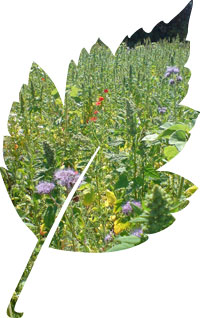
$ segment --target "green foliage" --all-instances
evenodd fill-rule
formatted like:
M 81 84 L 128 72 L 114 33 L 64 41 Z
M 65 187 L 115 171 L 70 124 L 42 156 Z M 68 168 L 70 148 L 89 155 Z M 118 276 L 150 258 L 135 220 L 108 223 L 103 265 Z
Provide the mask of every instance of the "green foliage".
M 19 96 L 19 102 L 13 103 L 8 122 L 9 135 L 4 138 L 4 157 L 7 169 L 1 168 L 2 175 L 12 201 L 19 215 L 42 244 L 70 190 L 55 180 L 54 173 L 59 169 L 72 169 L 78 173 L 84 169 L 95 150 L 100 144 L 100 151 L 68 208 L 50 244 L 54 248 L 85 252 L 101 252 L 124 248 L 127 244 L 126 237 L 134 240 L 131 234 L 134 229 L 139 227 L 143 233 L 140 238 L 136 238 L 138 245 L 146 240 L 147 225 L 161 229 L 170 224 L 170 216 L 161 217 L 161 206 L 155 211 L 150 203 L 155 205 L 156 199 L 151 197 L 158 187 L 162 187 L 167 195 L 168 206 L 163 200 L 164 207 L 170 211 L 177 212 L 186 205 L 188 196 L 193 193 L 192 184 L 185 179 L 183 183 L 179 176 L 156 171 L 159 168 L 181 151 L 189 137 L 189 133 L 199 113 L 179 104 L 187 92 L 190 73 L 184 66 L 189 56 L 189 43 L 181 43 L 177 40 L 171 43 L 164 41 L 154 44 L 150 42 L 133 50 L 128 50 L 125 45 L 121 44 L 115 55 L 99 39 L 89 52 L 82 49 L 77 66 L 72 60 L 69 66 L 66 85 L 65 103 L 61 99 L 59 93 L 49 77 L 36 63 L 32 64 L 28 84 L 22 86 Z M 172 87 L 169 83 L 169 79 L 164 77 L 166 67 L 171 65 L 172 57 L 183 79 Z M 56 185 L 50 194 L 37 194 L 37 187 L 40 181 L 52 182 Z M 132 213 L 123 214 L 123 206 L 130 201 Z M 159 108 L 166 107 L 165 113 L 159 113 Z M 150 220 L 154 217 L 158 222 L 156 226 Z M 157 213 L 159 221 L 150 213 Z M 134 201 L 139 202 L 141 206 L 135 205 Z M 110 235 L 109 239 L 105 240 L 106 235 Z
M 50 205 L 50 207 L 49 205 L 44 216 L 44 223 L 47 228 L 47 229 L 51 228 L 51 227 L 53 224 L 55 220 L 56 208 Z
M 19 102 L 13 103 L 8 122 L 9 135 L 4 138 L 4 157 L 7 168 L 0 169 L 3 178 L 12 202 L 22 220 L 37 237 L 38 243 L 19 286 L 16 290 L 17 295 L 38 253 L 74 183 L 78 175 L 85 167 L 99 145 L 100 149 L 88 172 L 69 205 L 55 233 L 50 246 L 57 249 L 81 252 L 110 252 L 130 248 L 145 242 L 148 238 L 147 234 L 154 233 L 163 229 L 173 223 L 174 219 L 170 212 L 177 212 L 188 204 L 187 198 L 196 190 L 190 182 L 179 176 L 169 173 L 158 172 L 157 169 L 177 155 L 189 138 L 189 133 L 199 113 L 179 104 L 187 92 L 190 73 L 184 66 L 190 53 L 188 43 L 181 43 L 177 40 L 171 43 L 165 41 L 155 44 L 149 42 L 144 46 L 139 46 L 134 50 L 128 50 L 124 44 L 120 46 L 115 55 L 99 39 L 89 53 L 83 48 L 77 65 L 72 61 L 69 66 L 66 87 L 65 102 L 64 105 L 55 86 L 45 72 L 34 62 L 31 68 L 28 84 L 22 86 L 19 96 Z M 169 79 L 164 77 L 167 66 L 171 65 L 172 57 L 175 65 L 179 68 L 183 80 L 174 82 L 173 88 L 169 83 Z M 63 170 L 69 174 L 67 182 L 61 181 L 57 176 Z M 16 295 L 10 303 L 15 304 Z
M 45 156 L 47 163 L 47 165 L 50 169 L 51 167 L 53 168 L 55 163 L 54 158 L 54 152 L 51 148 L 49 144 L 45 142 L 43 142 L 44 158 Z
M 156 185 L 153 190 L 152 198 L 151 198 L 149 203 L 148 204 L 149 211 L 148 216 L 148 224 L 146 232 L 149 234 L 158 232 L 164 229 L 170 225 L 175 221 L 174 217 L 170 214 L 169 206 L 167 201 L 164 196 L 162 189 L 157 185 Z
M 178 151 L 176 147 L 174 146 L 168 146 L 164 148 L 164 154 L 168 161 L 170 160 L 178 154 Z

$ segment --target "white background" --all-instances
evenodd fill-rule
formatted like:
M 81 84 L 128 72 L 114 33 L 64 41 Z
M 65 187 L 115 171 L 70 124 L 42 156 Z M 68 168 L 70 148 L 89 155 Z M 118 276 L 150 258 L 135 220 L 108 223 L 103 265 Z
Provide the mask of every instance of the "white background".
M 68 317 L 72 318 L 127 317 L 154 318 L 183 317 L 199 317 L 200 309 L 198 304 L 200 295 L 200 267 L 199 252 L 200 196 L 197 190 L 188 207 L 177 215 L 177 220 L 171 227 L 160 233 L 152 235 L 145 244 L 132 249 L 115 253 L 97 254 L 72 253 L 48 249 L 36 264 L 26 284 L 17 304 L 17 309 L 23 311 L 25 318 L 43 318 Z M 72 58 L 77 62 L 80 51 L 84 47 L 89 50 L 98 37 L 115 52 L 118 46 L 126 35 L 130 36 L 140 27 L 149 32 L 161 20 L 168 22 L 182 10 L 189 0 L 170 0 L 166 1 L 154 0 L 127 0 L 119 1 L 109 0 L 39 1 L 8 1 L 1 2 L 0 19 L 1 29 L 0 70 L 0 166 L 4 166 L 2 151 L 3 135 L 7 135 L 7 121 L 12 101 L 18 101 L 18 94 L 23 83 L 27 83 L 29 70 L 33 61 L 39 64 L 52 79 L 63 99 L 68 65 Z M 2 181 L 0 179 L 0 210 L 1 214 L 0 225 L 0 317 L 6 318 L 6 308 L 35 245 L 36 239 L 21 221 L 10 201 Z M 200 65 L 199 58 L 200 0 L 195 0 L 187 38 L 191 41 L 191 54 L 187 66 L 192 71 L 189 92 L 183 104 L 200 111 L 199 98 L 199 77 Z M 199 118 L 188 143 L 182 152 L 163 169 L 172 171 L 185 177 L 200 186 L 199 147 L 200 123 Z

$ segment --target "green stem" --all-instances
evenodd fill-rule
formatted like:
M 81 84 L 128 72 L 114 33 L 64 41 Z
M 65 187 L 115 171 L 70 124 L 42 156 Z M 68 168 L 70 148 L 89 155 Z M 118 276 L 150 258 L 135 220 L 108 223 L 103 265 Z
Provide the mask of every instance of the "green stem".
M 136 147 L 137 149 L 136 144 L 136 135 L 133 139 L 132 148 L 132 150 L 134 154 L 134 180 L 136 179 L 137 173 L 137 167 L 136 152 Z M 137 193 L 136 188 L 135 190 L 135 199 L 137 195 Z
M 89 250 L 89 249 L 87 245 L 78 238 L 76 234 L 72 224 L 71 223 L 67 214 L 66 213 L 66 218 L 68 222 L 68 225 L 72 234 L 77 241 L 83 246 L 87 249 L 88 252 Z M 75 248 L 74 244 L 73 242 L 73 247 Z
M 67 106 L 68 100 L 68 96 L 66 91 L 65 102 L 64 117 L 64 138 L 65 156 L 67 155 L 67 151 L 68 137 L 68 104 Z
M 183 190 L 184 182 L 184 178 L 182 177 L 181 176 L 180 181 L 179 188 L 177 196 L 177 198 L 180 198 Z
M 88 248 L 85 243 L 80 240 L 77 236 L 74 230 L 73 226 L 70 221 L 68 216 L 66 213 L 66 218 L 68 222 L 68 225 L 72 234 L 76 240 L 88 250 Z M 54 203 L 59 207 L 59 205 L 56 201 L 54 197 L 52 197 L 51 193 L 50 196 Z M 72 242 L 73 244 L 73 249 L 75 252 L 75 248 L 74 241 Z
M 176 84 L 174 84 L 174 120 L 176 120 L 177 116 L 176 102 Z

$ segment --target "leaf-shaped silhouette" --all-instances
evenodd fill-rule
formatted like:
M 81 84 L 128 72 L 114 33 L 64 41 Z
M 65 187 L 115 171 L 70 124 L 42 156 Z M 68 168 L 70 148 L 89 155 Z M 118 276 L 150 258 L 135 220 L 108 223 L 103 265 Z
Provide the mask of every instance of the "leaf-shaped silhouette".
M 83 48 L 77 65 L 72 61 L 69 66 L 66 88 L 65 105 L 62 104 L 58 91 L 48 76 L 35 62 L 32 66 L 28 84 L 21 87 L 19 103 L 13 103 L 8 125 L 10 135 L 4 138 L 4 158 L 8 169 L 1 168 L 2 175 L 12 201 L 20 217 L 38 238 L 38 243 L 24 272 L 9 306 L 8 314 L 17 317 L 21 315 L 14 312 L 14 306 L 22 286 L 22 282 L 26 279 L 41 248 L 50 243 L 52 247 L 71 251 L 94 252 L 116 251 L 132 247 L 146 241 L 149 234 L 163 230 L 175 221 L 171 213 L 177 212 L 188 204 L 187 198 L 197 189 L 190 182 L 179 176 L 169 173 L 161 173 L 156 170 L 181 151 L 189 137 L 189 133 L 199 113 L 179 104 L 187 92 L 190 73 L 184 66 L 189 56 L 189 44 L 181 42 L 177 39 L 169 43 L 165 41 L 136 46 L 135 50 L 127 49 L 125 43 L 121 44 L 115 55 L 99 39 L 89 53 Z M 79 173 L 86 165 L 100 145 L 100 149 L 90 170 L 84 179 L 65 214 L 65 200 L 70 199 L 78 185 Z

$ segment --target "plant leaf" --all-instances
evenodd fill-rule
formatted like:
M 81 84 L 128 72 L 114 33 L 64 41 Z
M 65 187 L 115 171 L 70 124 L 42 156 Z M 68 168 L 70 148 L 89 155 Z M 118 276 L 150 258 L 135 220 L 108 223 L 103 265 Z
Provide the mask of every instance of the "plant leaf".
M 174 146 L 167 146 L 169 147 L 165 147 L 164 150 L 164 154 L 168 161 L 169 160 L 170 160 L 175 157 L 178 153 L 178 151 L 176 147 Z
M 184 67 L 189 55 L 188 43 L 180 43 L 178 39 L 169 43 L 146 43 L 137 46 L 135 50 L 128 49 L 125 43 L 121 44 L 114 56 L 111 51 L 99 38 L 89 53 L 83 48 L 77 65 L 72 61 L 69 66 L 66 87 L 66 93 L 64 106 L 55 86 L 45 72 L 34 62 L 31 68 L 28 85 L 23 85 L 19 95 L 19 102 L 13 103 L 8 122 L 9 135 L 4 138 L 4 157 L 7 169 L 1 168 L 1 173 L 12 201 L 20 217 L 38 238 L 38 243 L 24 273 L 28 274 L 42 246 L 84 252 L 118 251 L 143 243 L 146 236 L 139 237 L 130 235 L 132 230 L 148 233 L 154 233 L 167 227 L 175 221 L 170 212 L 176 212 L 183 208 L 187 202 L 185 198 L 194 192 L 193 184 L 177 175 L 160 173 L 156 169 L 171 159 L 181 150 L 188 139 L 190 131 L 199 113 L 178 104 L 187 93 L 189 73 Z M 82 178 L 96 155 L 94 162 L 78 191 L 79 170 L 86 166 L 81 174 Z M 169 76 L 174 80 L 173 89 L 168 80 Z M 114 246 L 115 241 L 121 243 Z M 177 73 L 183 76 L 178 78 Z

